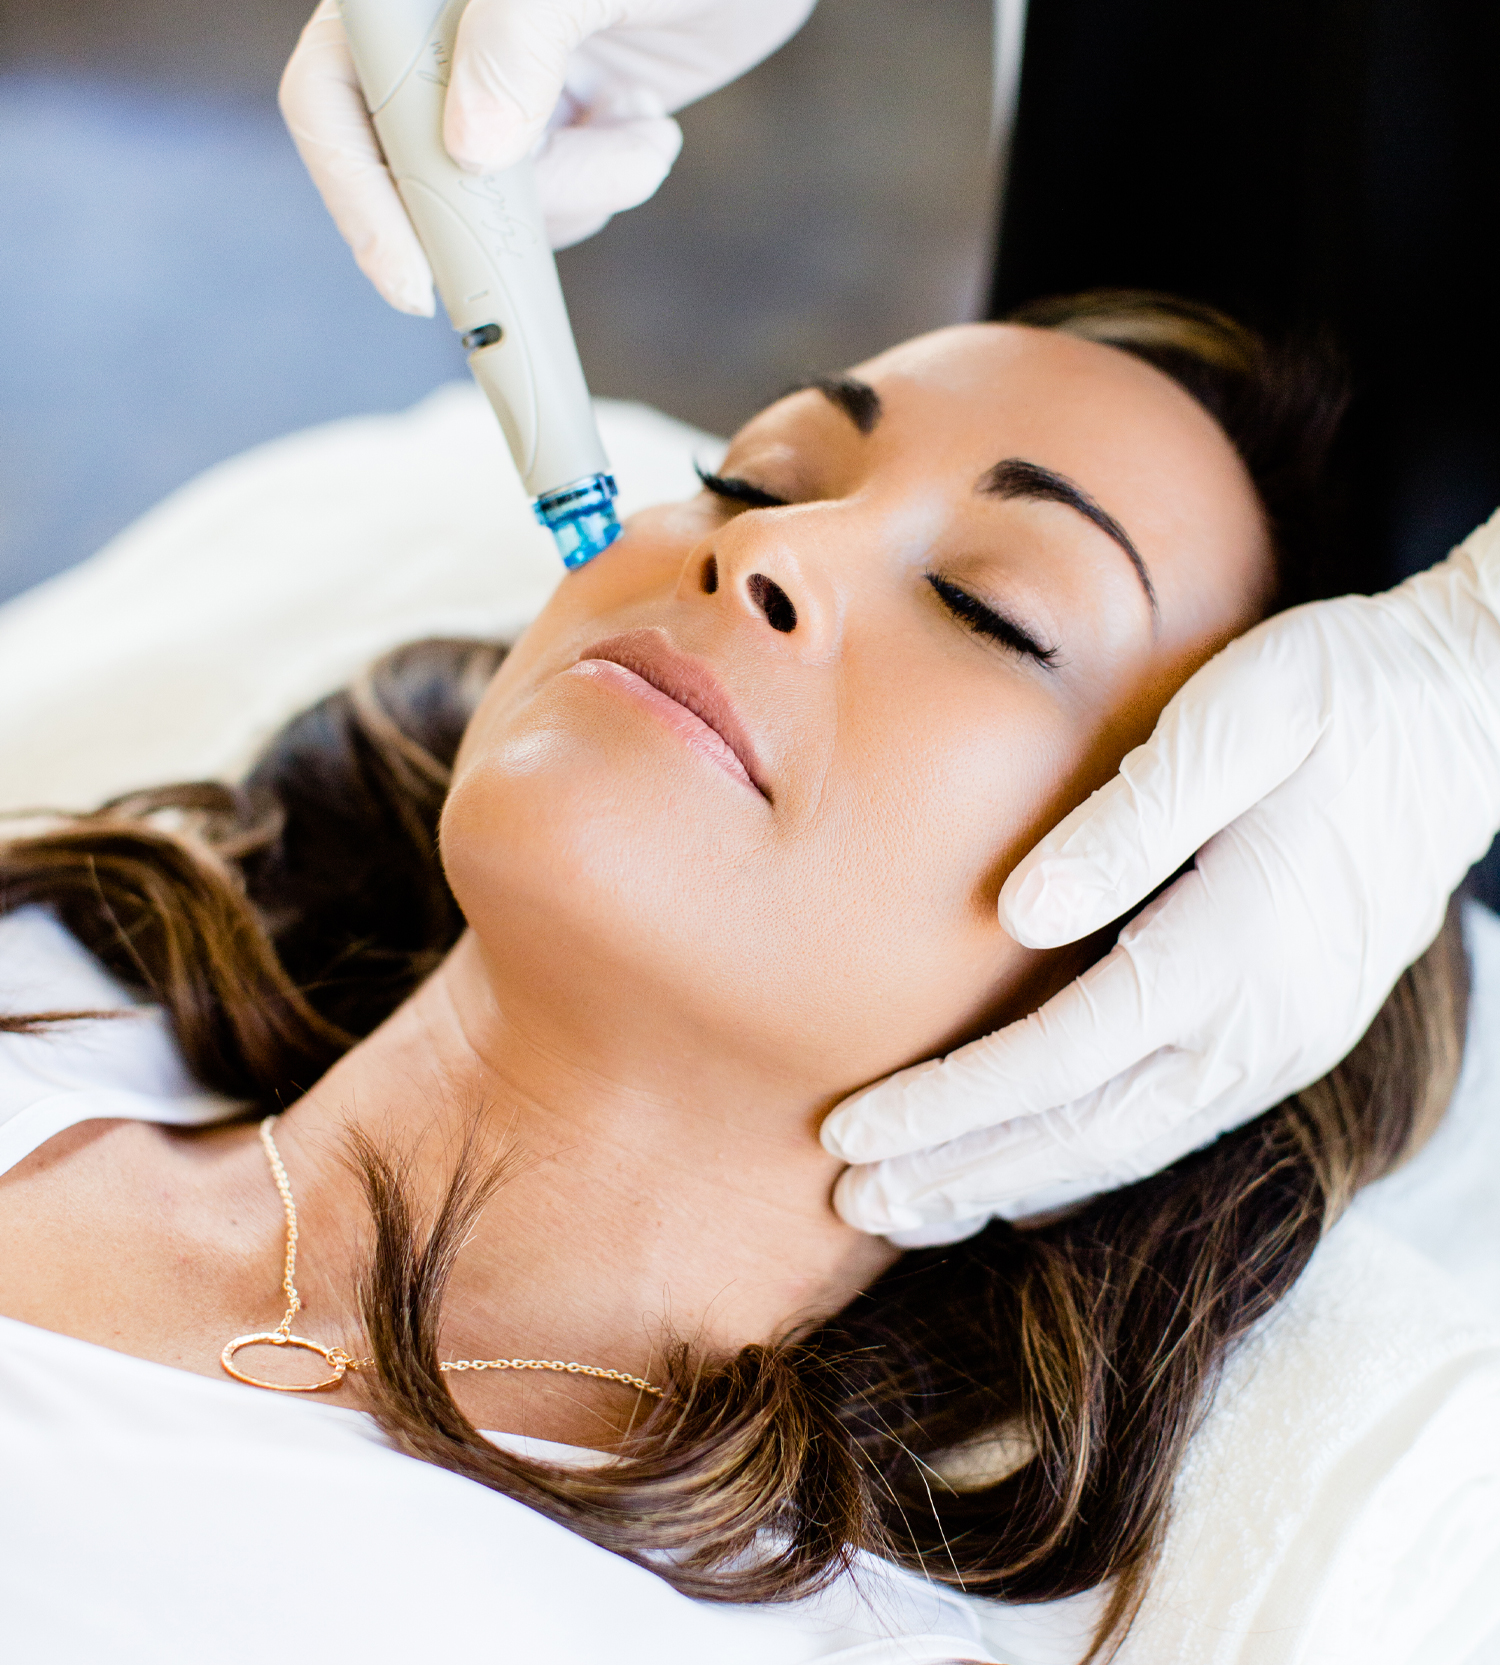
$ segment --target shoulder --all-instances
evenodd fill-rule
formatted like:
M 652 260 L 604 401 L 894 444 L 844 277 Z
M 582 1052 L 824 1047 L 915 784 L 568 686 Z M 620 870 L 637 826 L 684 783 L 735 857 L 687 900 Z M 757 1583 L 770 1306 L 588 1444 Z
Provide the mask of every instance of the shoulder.
M 34 1033 L 0 1033 L 0 1174 L 61 1131 L 91 1119 L 132 1119 L 191 1125 L 220 1120 L 237 1109 L 231 1102 L 203 1092 L 186 1072 L 163 1017 L 155 1008 L 135 1004 L 128 992 L 44 909 L 29 906 L 0 918 L 0 1010 L 9 1013 L 55 1010 L 118 1012 L 123 1015 L 59 1025 Z

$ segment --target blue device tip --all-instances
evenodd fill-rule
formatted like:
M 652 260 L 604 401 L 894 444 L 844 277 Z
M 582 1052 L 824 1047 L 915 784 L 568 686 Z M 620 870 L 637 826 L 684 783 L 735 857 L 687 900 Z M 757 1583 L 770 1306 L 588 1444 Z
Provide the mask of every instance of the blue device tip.
M 622 529 L 613 504 L 618 489 L 612 475 L 601 472 L 539 496 L 534 505 L 534 511 L 540 523 L 552 533 L 565 566 L 572 570 L 587 564 L 620 536 Z

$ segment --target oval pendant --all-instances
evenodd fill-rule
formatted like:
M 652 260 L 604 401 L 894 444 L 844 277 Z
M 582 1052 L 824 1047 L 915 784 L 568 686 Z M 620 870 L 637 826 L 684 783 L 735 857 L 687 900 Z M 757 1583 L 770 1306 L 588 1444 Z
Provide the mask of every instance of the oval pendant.
M 221 1367 L 233 1378 L 245 1384 L 273 1391 L 293 1393 L 310 1393 L 336 1387 L 342 1382 L 351 1361 L 341 1350 L 326 1348 L 305 1338 L 278 1332 L 267 1332 L 239 1336 L 227 1343 L 221 1353 Z M 326 1379 L 308 1384 L 287 1384 L 270 1382 L 252 1376 L 237 1368 L 232 1361 L 239 1351 L 253 1344 L 265 1344 L 307 1351 L 321 1356 L 334 1372 Z

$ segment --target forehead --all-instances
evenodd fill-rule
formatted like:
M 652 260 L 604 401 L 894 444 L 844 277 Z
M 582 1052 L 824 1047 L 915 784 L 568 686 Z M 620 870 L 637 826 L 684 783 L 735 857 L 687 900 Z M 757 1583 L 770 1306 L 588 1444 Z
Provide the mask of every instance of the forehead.
M 1190 470 L 1212 488 L 1254 496 L 1253 488 L 1228 438 L 1205 409 L 1172 379 L 1128 352 L 1054 331 L 1016 325 L 979 324 L 950 327 L 903 343 L 855 367 L 852 374 L 879 390 L 883 408 L 908 443 L 920 430 L 931 430 L 935 444 L 987 456 L 998 442 L 1028 442 L 1056 447 L 1075 457 L 1092 456 L 1096 468 L 1118 473 L 1129 467 L 1140 473 Z

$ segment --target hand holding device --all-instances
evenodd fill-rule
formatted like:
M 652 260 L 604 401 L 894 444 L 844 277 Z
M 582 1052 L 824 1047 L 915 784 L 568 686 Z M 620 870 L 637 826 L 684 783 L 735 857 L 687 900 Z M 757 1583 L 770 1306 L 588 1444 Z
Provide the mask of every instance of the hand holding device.
M 1128 755 L 1116 776 L 1040 842 L 1011 873 L 1000 895 L 1001 922 L 1021 944 L 1046 949 L 1085 937 L 1128 911 L 1196 853 L 1196 864 L 1131 922 L 1102 961 L 1031 1016 L 948 1057 L 899 1073 L 841 1104 L 823 1124 L 824 1146 L 853 1165 L 840 1179 L 835 1203 L 849 1222 L 907 1243 L 955 1241 L 993 1217 L 1022 1218 L 1149 1175 L 1317 1080 L 1353 1048 L 1400 975 L 1436 937 L 1448 898 L 1500 827 L 1500 513 L 1440 564 L 1385 594 L 1315 603 L 1272 618 L 1229 646 L 1177 692 L 1148 742 Z
M 740 75 L 783 43 L 806 20 L 814 0 L 471 0 L 459 24 L 442 133 L 447 150 L 468 173 L 489 174 L 508 169 L 534 148 L 537 184 L 549 239 L 558 248 L 592 235 L 614 214 L 651 197 L 675 161 L 682 135 L 669 114 Z M 305 30 L 282 79 L 281 107 L 305 163 L 360 266 L 386 299 L 403 311 L 432 314 L 431 273 L 394 189 L 362 98 L 337 0 L 323 0 Z
M 613 506 L 616 489 L 600 439 L 537 200 L 532 165 L 525 157 L 499 174 L 467 175 L 454 163 L 441 141 L 444 102 L 464 0 L 340 0 L 341 13 L 360 87 L 400 201 L 397 206 L 428 258 L 450 319 L 469 352 L 469 365 L 500 422 L 522 481 L 568 568 L 582 566 L 609 545 L 621 531 Z

